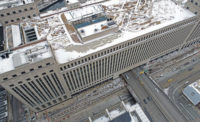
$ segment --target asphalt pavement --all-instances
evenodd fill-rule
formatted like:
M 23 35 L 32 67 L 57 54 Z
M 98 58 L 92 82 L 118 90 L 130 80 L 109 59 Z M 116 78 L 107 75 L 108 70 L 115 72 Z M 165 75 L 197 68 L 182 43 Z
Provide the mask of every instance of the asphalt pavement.
M 169 121 L 176 122 L 187 122 L 187 119 L 182 114 L 180 110 L 179 112 L 179 110 L 172 102 L 164 92 L 152 81 L 149 77 L 144 74 L 140 75 L 139 73 L 143 70 L 141 68 L 137 68 L 133 70 L 132 70 L 134 74 L 135 74 L 139 77 L 140 81 L 144 82 L 144 86 L 148 92 L 154 99 L 157 104 L 161 110 L 169 120 Z
M 168 95 L 171 100 L 176 104 L 178 108 L 182 110 L 183 113 L 189 120 L 190 121 L 198 120 L 199 122 L 200 118 L 199 113 L 194 109 L 193 108 L 190 102 L 185 98 L 184 97 L 182 93 L 182 89 L 191 83 L 196 81 L 196 80 L 200 79 L 200 72 L 199 67 L 200 69 L 200 63 L 198 63 L 196 64 L 191 66 L 191 67 L 195 67 L 191 70 L 187 70 L 191 68 L 190 67 L 184 70 L 176 75 L 172 77 L 171 77 L 174 81 L 174 83 L 169 87 L 169 91 Z
M 148 92 L 149 91 L 146 91 L 142 84 L 136 77 L 132 72 L 133 71 L 131 71 L 124 73 L 123 76 L 126 81 L 128 84 L 127 86 L 131 87 L 132 90 L 129 89 L 130 92 L 134 91 L 133 92 L 135 93 L 131 93 L 136 95 L 136 98 L 135 98 L 139 104 L 141 104 L 142 107 L 145 113 L 150 120 L 150 121 L 157 122 L 168 122 L 167 118 L 164 115 L 157 106 L 156 104 Z

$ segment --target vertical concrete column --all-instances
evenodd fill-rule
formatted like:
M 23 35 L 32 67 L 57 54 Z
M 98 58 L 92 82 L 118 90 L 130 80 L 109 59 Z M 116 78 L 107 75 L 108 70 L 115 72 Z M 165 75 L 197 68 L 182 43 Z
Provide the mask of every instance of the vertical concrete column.
M 88 118 L 89 122 L 92 122 L 92 120 L 90 116 Z
M 125 101 L 121 101 L 122 105 L 125 109 L 128 113 L 128 110 L 124 102 Z
M 105 110 L 110 120 L 112 120 L 112 119 L 107 108 Z

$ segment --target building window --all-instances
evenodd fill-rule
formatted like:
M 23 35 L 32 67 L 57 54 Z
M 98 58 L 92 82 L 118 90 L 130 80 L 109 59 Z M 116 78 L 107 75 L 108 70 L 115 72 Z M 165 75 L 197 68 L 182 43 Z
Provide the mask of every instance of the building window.
M 67 96 L 64 96 L 64 99 L 67 99 Z
M 3 78 L 3 80 L 7 80 L 9 78 Z
M 13 14 L 16 14 L 16 11 L 13 11 Z
M 38 107 L 35 109 L 39 111 L 41 109 Z
M 42 73 L 42 75 L 46 75 L 46 73 Z
M 11 20 L 11 22 L 14 22 L 14 20 Z
M 193 0 L 190 1 L 193 3 Z
M 44 105 L 41 106 L 44 108 L 46 108 L 46 106 Z
M 33 13 L 33 17 L 36 17 L 35 13 L 34 15 Z
M 52 101 L 56 104 L 58 102 L 55 100 Z
M 1 14 L 1 17 L 4 17 L 4 14 Z
M 25 19 L 25 17 L 22 17 L 22 19 Z
M 28 78 L 26 80 L 28 81 L 32 79 Z
M 10 13 L 7 13 L 7 15 L 10 15 Z
M 25 71 L 24 71 L 22 72 L 21 73 L 21 74 L 25 74 Z
M 27 11 L 26 7 L 24 10 L 25 11 Z
M 19 10 L 17 11 L 21 13 L 22 11 L 23 10 Z
M 21 18 L 17 18 L 17 21 L 21 20 L 19 19 Z
M 31 70 L 30 68 L 30 71 L 34 71 L 33 67 Z
M 198 5 L 197 1 L 196 3 L 195 1 L 195 5 Z
M 197 15 L 197 12 L 194 13 Z
M 31 18 L 31 16 L 26 16 L 29 18 Z
M 189 9 L 189 7 L 186 7 L 186 9 Z
M 22 84 L 22 81 L 19 81 L 18 84 Z
M 46 63 L 46 65 L 50 65 L 50 63 Z
M 13 75 L 12 76 L 12 77 L 16 77 L 18 75 L 15 74 Z
M 50 102 L 46 103 L 49 105 L 47 106 L 51 106 L 51 103 Z
M 5 21 L 5 24 L 8 24 L 8 21 Z
M 14 87 L 14 84 L 12 84 L 8 86 L 13 87 Z

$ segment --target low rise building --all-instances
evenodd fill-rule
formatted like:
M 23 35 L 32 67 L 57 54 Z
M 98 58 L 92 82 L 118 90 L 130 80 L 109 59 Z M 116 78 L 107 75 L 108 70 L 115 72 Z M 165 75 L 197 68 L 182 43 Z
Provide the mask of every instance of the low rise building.
M 184 88 L 183 93 L 189 100 L 190 101 L 191 101 L 193 105 L 196 105 L 200 103 L 200 80 L 197 81 L 191 84 Z

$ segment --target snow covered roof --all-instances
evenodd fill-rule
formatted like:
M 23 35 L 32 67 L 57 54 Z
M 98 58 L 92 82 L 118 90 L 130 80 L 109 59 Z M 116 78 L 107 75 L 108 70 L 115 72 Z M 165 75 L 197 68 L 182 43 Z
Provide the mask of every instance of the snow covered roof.
M 11 25 L 12 33 L 13 47 L 15 47 L 19 46 L 22 42 L 21 38 L 19 25 Z
M 102 13 L 103 11 L 103 7 L 102 9 L 101 5 L 90 5 L 92 6 L 87 6 L 82 8 L 73 10 L 71 11 L 65 12 L 65 17 L 66 15 L 67 20 L 72 21 L 78 20 L 87 16 L 90 16 L 98 13 Z
M 123 2 L 119 0 L 111 0 L 106 2 L 102 3 L 102 7 L 103 7 L 107 16 L 113 18 L 113 22 L 114 20 L 119 27 L 119 29 L 123 32 L 103 39 L 96 39 L 96 41 L 92 41 L 85 43 L 82 44 L 78 43 L 74 43 L 74 42 L 70 44 L 64 45 L 58 49 L 58 47 L 56 47 L 55 54 L 56 60 L 57 58 L 58 63 L 62 64 L 72 60 L 95 52 L 106 48 L 120 43 L 125 41 L 145 34 L 153 31 L 167 26 L 186 19 L 195 16 L 193 13 L 188 10 L 187 10 L 176 4 L 172 1 L 170 0 L 150 1 L 147 2 L 148 6 L 139 6 L 138 9 L 135 9 L 136 4 L 135 1 L 131 0 L 127 0 L 127 2 Z M 70 15 L 65 13 L 67 20 Z M 127 21 L 128 19 L 128 22 L 124 22 Z
M 185 88 L 184 87 L 183 93 L 194 105 L 198 105 L 196 104 L 200 103 L 200 80 L 197 81 L 189 85 Z
M 32 3 L 35 1 L 33 0 L 1 0 L 0 3 L 0 10 L 9 8 L 22 5 Z
M 56 59 L 59 64 L 62 64 L 83 56 L 87 55 L 106 48 L 120 43 L 125 41 L 156 30 L 175 23 L 186 19 L 195 16 L 192 12 L 181 7 L 170 0 L 151 1 L 147 1 L 146 5 L 140 4 L 138 6 L 135 0 L 123 0 L 125 1 L 117 0 L 108 0 L 110 1 L 103 2 L 99 5 L 89 5 L 75 10 L 71 10 L 64 12 L 60 12 L 56 14 L 53 12 L 54 16 L 49 13 L 48 17 L 36 18 L 25 20 L 21 23 L 21 27 L 34 27 L 38 39 L 47 38 L 47 40 L 51 45 L 53 49 Z M 103 12 L 107 17 L 112 19 L 116 24 L 121 32 L 122 33 L 115 33 L 114 35 L 110 35 L 105 38 L 97 38 L 91 41 L 87 42 L 76 41 L 75 39 L 79 40 L 78 36 L 76 37 L 74 36 L 78 34 L 77 30 L 80 31 L 82 29 L 86 30 L 86 35 L 90 35 L 94 29 L 97 25 L 93 24 L 82 28 L 74 29 L 71 21 L 80 18 L 94 14 Z
M 0 74 L 13 70 L 18 67 L 29 63 L 34 63 L 41 60 L 48 58 L 52 56 L 51 50 L 47 42 L 45 41 L 43 42 L 38 42 L 37 44 L 33 44 L 29 46 L 23 46 L 23 47 L 13 51 L 9 54 L 9 56 L 4 58 L 0 57 Z
M 140 122 L 138 121 L 146 122 L 150 122 L 149 118 L 146 115 L 139 104 L 137 103 L 132 105 L 129 103 L 125 104 L 124 103 L 124 107 L 126 107 L 126 111 L 125 109 L 119 110 L 119 108 L 117 108 L 111 111 L 108 111 L 109 116 L 108 118 L 108 116 L 104 115 L 93 120 L 93 122 L 123 122 L 121 121 L 126 122 Z M 109 119 L 109 117 L 111 118 L 113 119 L 111 120 Z

